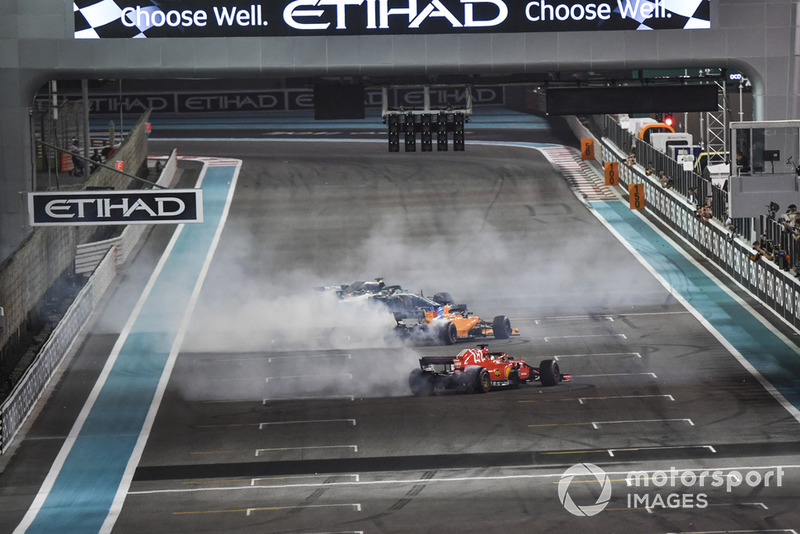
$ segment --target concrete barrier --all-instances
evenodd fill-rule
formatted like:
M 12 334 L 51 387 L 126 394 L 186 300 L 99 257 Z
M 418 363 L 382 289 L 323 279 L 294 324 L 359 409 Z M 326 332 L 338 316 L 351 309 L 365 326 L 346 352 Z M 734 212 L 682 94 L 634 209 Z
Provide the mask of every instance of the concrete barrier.
M 86 322 L 116 275 L 118 266 L 126 261 L 131 251 L 135 249 L 139 241 L 151 226 L 147 225 L 131 225 L 126 228 L 120 237 L 93 245 L 87 245 L 87 248 L 100 250 L 100 259 L 91 270 L 92 273 L 87 282 L 38 354 L 34 362 L 27 370 L 10 395 L 0 407 L 0 454 L 4 453 L 15 437 L 36 402 L 41 396 L 64 357 L 69 351 L 79 332 Z M 172 185 L 177 167 L 177 151 L 173 151 L 156 184 L 166 187 Z

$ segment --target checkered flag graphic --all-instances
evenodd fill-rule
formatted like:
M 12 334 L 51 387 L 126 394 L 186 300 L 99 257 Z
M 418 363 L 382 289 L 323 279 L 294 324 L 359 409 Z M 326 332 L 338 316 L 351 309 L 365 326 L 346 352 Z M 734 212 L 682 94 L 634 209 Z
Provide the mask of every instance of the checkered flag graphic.
M 75 38 L 80 39 L 115 38 L 144 38 L 149 27 L 134 25 L 130 27 L 122 23 L 122 9 L 139 6 L 141 10 L 153 12 L 159 9 L 154 5 L 147 5 L 147 1 L 127 0 L 74 0 L 73 5 L 75 25 Z M 132 18 L 128 23 L 135 23 Z
M 638 10 L 639 20 L 631 20 L 629 29 L 642 30 L 673 29 L 710 29 L 710 2 L 706 0 L 661 0 L 657 2 L 648 0 L 641 3 L 653 5 L 654 10 L 663 8 L 666 13 L 666 18 L 659 18 L 653 17 L 645 19 L 641 17 L 642 10 Z

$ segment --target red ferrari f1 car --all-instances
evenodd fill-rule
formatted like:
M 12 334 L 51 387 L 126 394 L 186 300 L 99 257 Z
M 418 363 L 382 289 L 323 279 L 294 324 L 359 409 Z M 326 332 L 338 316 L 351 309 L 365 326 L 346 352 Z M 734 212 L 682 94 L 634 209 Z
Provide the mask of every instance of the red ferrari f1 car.
M 561 374 L 557 361 L 550 359 L 543 360 L 537 369 L 521 359 L 517 359 L 503 352 L 490 352 L 485 344 L 476 349 L 465 349 L 454 357 L 423 357 L 419 359 L 420 368 L 412 371 L 409 377 L 409 387 L 415 396 L 427 396 L 432 394 L 438 389 L 460 389 L 469 393 L 485 393 L 494 387 L 514 387 L 527 382 L 539 381 L 543 386 L 553 386 L 562 381 L 571 381 L 571 374 Z

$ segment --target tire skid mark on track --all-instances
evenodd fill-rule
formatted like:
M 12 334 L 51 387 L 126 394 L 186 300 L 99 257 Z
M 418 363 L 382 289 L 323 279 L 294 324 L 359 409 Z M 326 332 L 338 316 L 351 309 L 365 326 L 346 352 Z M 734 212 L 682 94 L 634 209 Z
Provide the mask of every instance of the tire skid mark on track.
M 341 474 L 379 472 L 418 471 L 437 471 L 445 469 L 496 468 L 520 466 L 538 467 L 551 466 L 568 466 L 580 461 L 599 462 L 608 457 L 608 448 L 596 448 L 588 450 L 514 451 L 436 455 L 423 455 L 407 457 L 367 457 L 275 462 L 261 462 L 255 461 L 220 464 L 206 464 L 147 466 L 140 466 L 136 471 L 134 482 L 248 477 L 261 478 L 272 476 L 305 475 L 311 473 Z M 771 457 L 776 456 L 796 456 L 800 454 L 800 440 L 780 442 L 722 443 L 702 443 L 700 447 L 712 446 L 717 452 L 715 458 Z M 695 458 L 697 449 L 656 449 L 638 448 L 636 461 L 655 460 L 663 461 Z

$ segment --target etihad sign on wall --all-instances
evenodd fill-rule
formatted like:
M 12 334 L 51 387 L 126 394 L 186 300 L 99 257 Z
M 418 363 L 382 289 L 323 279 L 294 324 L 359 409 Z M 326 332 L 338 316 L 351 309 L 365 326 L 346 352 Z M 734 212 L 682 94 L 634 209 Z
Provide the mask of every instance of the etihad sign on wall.
M 159 224 L 173 224 L 203 222 L 202 189 L 163 189 L 161 190 L 144 190 L 28 193 L 29 225 L 34 226 L 79 225 Z
M 710 27 L 710 0 L 372 0 L 287 0 L 255 3 L 251 0 L 195 0 L 190 9 L 180 0 L 113 0 L 75 0 L 75 38 L 209 37 L 242 36 L 418 34 L 494 32 L 585 31 L 664 29 L 702 29 Z

